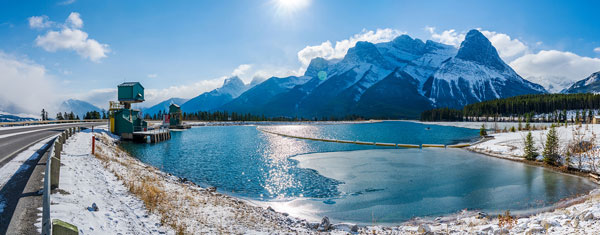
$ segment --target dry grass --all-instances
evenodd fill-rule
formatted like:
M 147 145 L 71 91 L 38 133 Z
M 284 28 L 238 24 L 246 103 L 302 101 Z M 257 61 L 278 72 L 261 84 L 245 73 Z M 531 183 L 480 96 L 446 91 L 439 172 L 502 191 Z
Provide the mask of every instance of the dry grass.
M 303 233 L 302 229 L 295 231 L 290 230 L 289 224 L 284 223 L 285 217 L 281 214 L 250 205 L 242 201 L 214 192 L 210 192 L 191 183 L 181 183 L 174 177 L 166 174 L 155 168 L 146 165 L 131 157 L 116 145 L 111 138 L 104 134 L 96 134 L 100 138 L 97 142 L 95 156 L 110 171 L 128 188 L 130 192 L 142 200 L 149 211 L 160 216 L 163 225 L 167 225 L 174 229 L 177 234 L 195 234 L 199 233 L 238 234 L 250 231 L 260 231 L 270 233 Z
M 517 222 L 516 218 L 510 215 L 510 211 L 508 210 L 502 215 L 498 215 L 498 225 L 500 228 L 504 228 L 505 227 L 509 229 L 511 229 Z

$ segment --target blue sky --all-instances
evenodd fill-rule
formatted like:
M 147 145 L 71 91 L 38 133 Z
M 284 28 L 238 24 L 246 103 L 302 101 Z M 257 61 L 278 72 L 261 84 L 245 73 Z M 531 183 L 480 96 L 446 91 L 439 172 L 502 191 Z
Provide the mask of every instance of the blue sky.
M 301 73 L 305 66 L 298 53 L 309 46 L 318 46 L 310 50 L 324 50 L 323 43 L 329 41 L 333 47 L 340 41 L 339 49 L 345 51 L 344 39 L 352 46 L 352 38 L 376 41 L 383 41 L 402 33 L 425 40 L 430 39 L 447 43 L 460 42 L 461 36 L 470 29 L 477 28 L 488 32 L 487 37 L 497 36 L 496 41 L 492 40 L 504 59 L 524 77 L 547 86 L 546 80 L 557 83 L 582 79 L 589 71 L 600 68 L 600 22 L 597 18 L 598 1 L 358 1 L 352 0 L 326 1 L 304 0 L 206 1 L 4 1 L 0 3 L 0 54 L 5 67 L 11 68 L 10 61 L 26 67 L 18 70 L 41 69 L 43 74 L 30 81 L 46 82 L 61 92 L 58 100 L 68 97 L 85 99 L 97 104 L 105 103 L 103 94 L 125 80 L 141 81 L 150 92 L 150 104 L 169 96 L 182 96 L 186 99 L 219 85 L 224 77 L 239 74 L 247 83 L 255 76 L 287 75 Z M 66 28 L 71 33 L 85 33 L 88 37 L 50 37 L 53 31 L 60 36 Z M 556 63 L 572 63 L 561 70 L 560 76 L 548 69 L 557 67 Z M 27 80 L 29 75 L 17 74 L 19 80 Z M 81 19 L 80 23 L 66 20 L 73 14 L 73 20 Z M 342 56 L 337 53 L 329 58 Z

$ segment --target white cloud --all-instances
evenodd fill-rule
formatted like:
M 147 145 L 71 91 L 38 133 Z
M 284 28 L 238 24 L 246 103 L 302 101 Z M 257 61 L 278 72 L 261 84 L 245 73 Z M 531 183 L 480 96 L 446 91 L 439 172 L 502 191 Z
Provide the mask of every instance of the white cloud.
M 510 65 L 515 71 L 525 78 L 533 82 L 540 84 L 550 91 L 557 92 L 575 82 L 585 78 L 594 72 L 600 71 L 600 59 L 580 56 L 574 53 L 554 50 L 543 50 L 533 54 L 528 54 L 514 60 Z
M 347 52 L 349 48 L 354 47 L 357 41 L 367 41 L 373 43 L 387 42 L 404 33 L 394 29 L 384 28 L 386 29 L 378 29 L 375 31 L 370 30 L 368 31 L 364 29 L 361 33 L 354 35 L 348 39 L 335 42 L 335 46 L 329 41 L 324 42 L 319 45 L 311 46 L 307 46 L 297 53 L 298 58 L 304 68 L 299 69 L 304 71 L 313 58 L 320 57 L 327 59 L 336 59 L 343 58 Z
M 80 28 L 83 26 L 83 22 L 81 18 L 80 19 L 80 14 L 76 12 L 71 12 L 66 21 L 67 24 L 74 28 Z
M 156 74 L 148 74 L 147 77 L 150 78 L 156 78 L 159 76 Z
M 12 113 L 19 113 L 38 114 L 43 107 L 47 110 L 52 108 L 56 99 L 55 94 L 55 82 L 53 78 L 47 74 L 46 70 L 43 66 L 27 60 L 18 58 L 4 53 L 0 51 L 0 84 L 4 84 L 0 88 L 0 111 Z
M 596 49 L 595 47 L 593 51 L 597 53 L 600 53 L 600 47 L 597 47 Z
M 58 50 L 73 50 L 82 57 L 97 62 L 101 59 L 107 57 L 107 53 L 110 51 L 108 44 L 102 44 L 95 40 L 88 38 L 88 34 L 79 29 L 84 24 L 79 15 L 80 14 L 74 12 L 70 14 L 64 26 L 58 31 L 50 30 L 44 35 L 38 36 L 35 41 L 36 45 L 43 48 L 45 51 L 54 52 Z
M 248 64 L 241 64 L 235 69 L 234 70 L 232 74 L 234 76 L 241 76 L 246 74 L 252 67 L 252 65 Z
M 54 25 L 54 22 L 50 21 L 49 20 L 48 16 L 43 15 L 41 16 L 33 16 L 28 18 L 28 20 L 30 28 L 32 28 L 41 29 L 50 27 Z
M 501 58 L 508 62 L 513 60 L 520 56 L 521 56 L 529 52 L 529 47 L 519 40 L 515 38 L 511 38 L 509 35 L 492 31 L 481 30 L 482 34 L 488 38 L 492 44 L 497 50 Z
M 77 1 L 75 0 L 67 0 L 60 2 L 57 4 L 62 5 L 68 5 L 73 3 Z
M 445 44 L 450 45 L 452 45 L 456 47 L 459 47 L 465 37 L 465 33 L 458 33 L 453 29 L 443 31 L 441 34 L 436 33 L 435 28 L 436 27 L 430 27 L 428 26 L 424 29 L 429 32 L 431 35 L 432 40 Z

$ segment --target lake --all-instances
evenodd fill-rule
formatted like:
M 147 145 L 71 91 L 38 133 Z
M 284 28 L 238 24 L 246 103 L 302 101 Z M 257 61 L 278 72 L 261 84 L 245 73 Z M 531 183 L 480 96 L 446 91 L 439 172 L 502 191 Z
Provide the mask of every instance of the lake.
M 508 209 L 512 211 L 524 211 L 549 206 L 567 197 L 587 192 L 595 186 L 585 179 L 515 162 L 493 158 L 459 149 L 405 149 L 325 142 L 288 138 L 262 132 L 255 126 L 205 126 L 183 131 L 172 132 L 172 139 L 155 144 L 138 144 L 123 142 L 122 147 L 140 160 L 179 177 L 184 177 L 202 186 L 215 186 L 221 192 L 236 196 L 271 204 L 278 210 L 313 218 L 328 216 L 333 220 L 367 224 L 374 223 L 399 223 L 414 217 L 439 216 L 454 213 L 464 209 L 478 209 L 491 213 L 501 212 Z M 278 125 L 260 127 L 274 132 L 306 137 L 411 144 L 452 144 L 472 141 L 478 138 L 478 130 L 445 126 L 427 125 L 417 123 L 389 121 L 391 122 L 328 125 Z

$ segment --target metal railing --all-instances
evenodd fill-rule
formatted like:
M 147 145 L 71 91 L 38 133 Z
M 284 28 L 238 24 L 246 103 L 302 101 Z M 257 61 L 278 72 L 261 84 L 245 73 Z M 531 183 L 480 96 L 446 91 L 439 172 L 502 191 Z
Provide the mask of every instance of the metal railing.
M 54 143 L 56 143 L 56 137 L 54 141 L 49 150 L 50 151 L 47 159 L 45 172 L 43 190 L 43 195 L 42 200 L 43 200 L 42 223 L 42 235 L 51 235 L 50 208 L 50 193 L 51 189 L 50 182 L 50 178 L 51 158 L 54 157 Z
M 42 201 L 43 199 L 42 220 L 42 235 L 51 235 L 52 231 L 52 224 L 50 212 L 50 207 L 51 203 L 50 198 L 52 188 L 58 188 L 60 175 L 60 163 L 61 153 L 63 149 L 63 146 L 66 142 L 66 140 L 77 132 L 81 130 L 79 127 L 72 127 L 67 129 L 55 138 L 49 150 L 48 156 L 46 162 L 46 166 L 44 178 L 43 192 Z
M 101 122 L 106 122 L 109 120 L 105 119 L 87 119 L 85 120 L 53 120 L 37 121 L 33 121 L 13 122 L 0 122 L 0 127 L 5 126 L 20 126 L 33 125 L 48 124 L 69 123 L 80 123 Z

